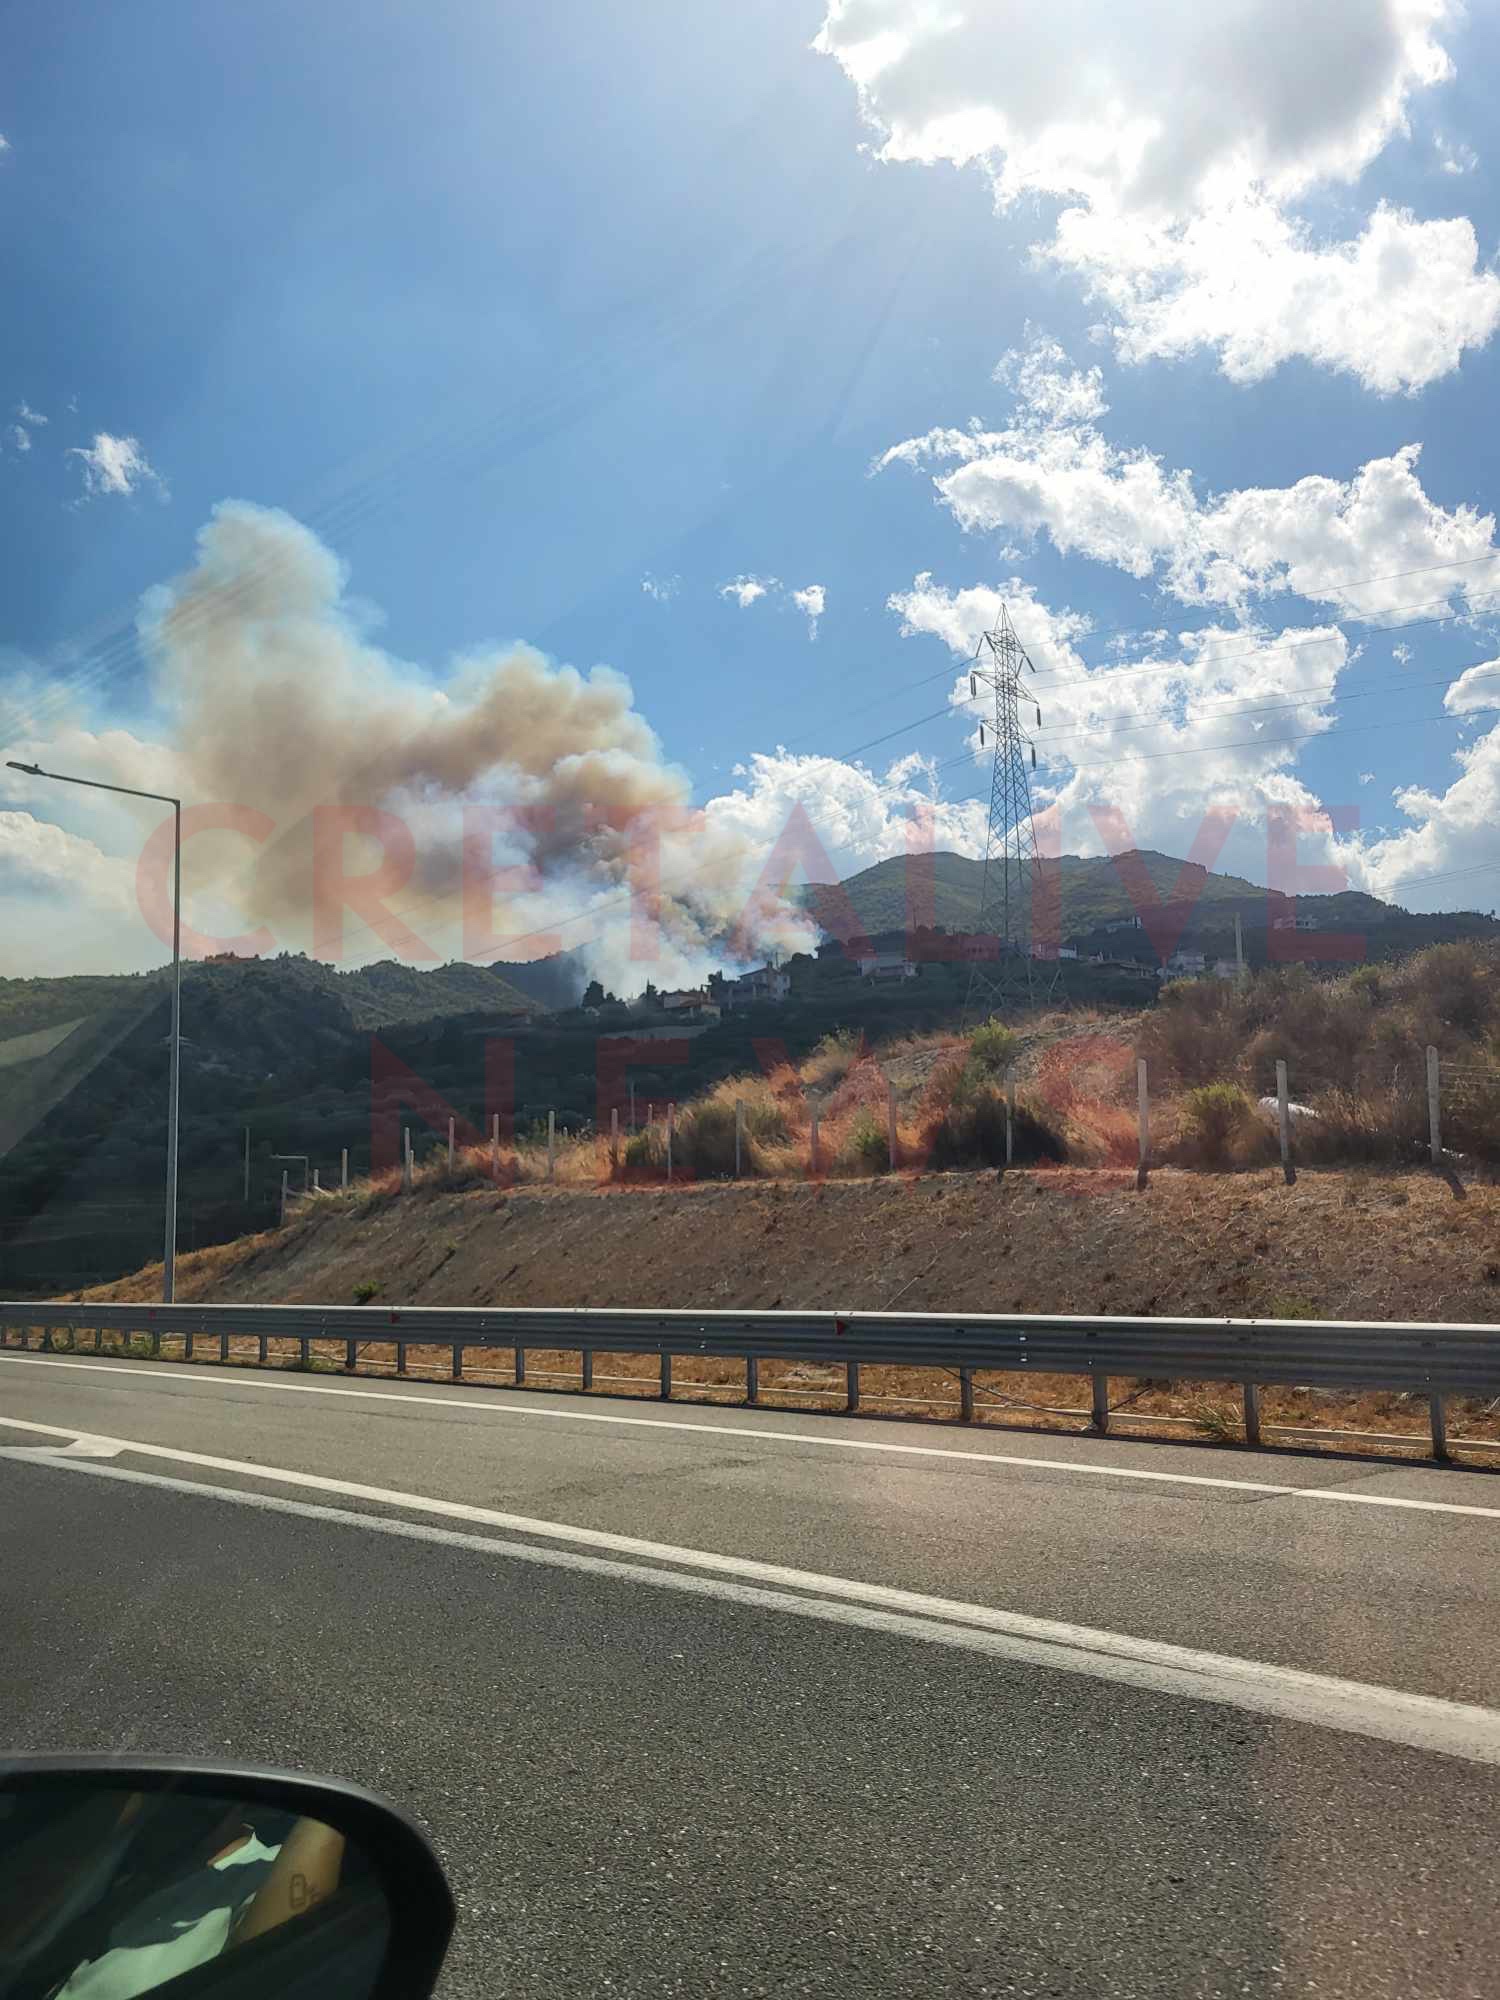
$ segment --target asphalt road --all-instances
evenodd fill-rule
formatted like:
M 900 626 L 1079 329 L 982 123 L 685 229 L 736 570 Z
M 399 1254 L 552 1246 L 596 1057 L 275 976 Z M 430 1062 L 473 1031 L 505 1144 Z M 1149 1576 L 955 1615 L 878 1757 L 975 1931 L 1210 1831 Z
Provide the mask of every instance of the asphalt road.
M 1500 1995 L 1492 1922 L 1500 1879 L 1500 1479 L 1485 1474 L 725 1410 L 63 1358 L 0 1356 L 0 1733 L 18 1748 L 158 1751 L 286 1764 L 356 1778 L 405 1803 L 430 1830 L 454 1881 L 461 1921 L 442 1989 L 448 1994 Z M 81 1435 L 99 1457 L 56 1456 Z

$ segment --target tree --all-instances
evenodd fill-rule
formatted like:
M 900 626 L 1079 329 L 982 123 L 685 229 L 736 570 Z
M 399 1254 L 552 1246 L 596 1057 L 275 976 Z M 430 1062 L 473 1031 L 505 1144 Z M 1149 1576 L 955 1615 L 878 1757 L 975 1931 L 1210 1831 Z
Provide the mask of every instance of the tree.
M 606 996 L 600 980 L 596 978 L 590 980 L 586 986 L 580 1003 L 583 1008 L 599 1008 L 605 1003 Z

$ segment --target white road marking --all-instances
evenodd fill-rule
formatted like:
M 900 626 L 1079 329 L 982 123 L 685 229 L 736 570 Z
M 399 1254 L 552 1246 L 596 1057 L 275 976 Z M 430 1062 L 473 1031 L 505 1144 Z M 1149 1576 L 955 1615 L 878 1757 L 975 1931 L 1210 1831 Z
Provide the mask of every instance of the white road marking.
M 1174 1695 L 1491 1765 L 1500 1764 L 1500 1711 L 1079 1626 L 773 1565 L 500 1515 L 488 1516 L 495 1523 L 679 1565 L 663 1568 L 489 1537 L 66 1457 L 59 1452 L 34 1461 L 50 1468 L 491 1556 L 566 1570 L 954 1648 L 1029 1667 L 1078 1674 L 1154 1693 Z M 462 1508 L 409 1495 L 389 1495 L 396 1504 L 483 1519 L 487 1510 Z M 248 1476 L 314 1483 L 307 1477 L 256 1466 L 235 1466 Z M 348 1492 L 372 1498 L 376 1490 L 350 1486 Z
M 1500 1507 L 1394 1496 L 1338 1488 L 1302 1487 L 1281 1483 L 956 1448 L 691 1420 L 629 1416 L 608 1411 L 556 1410 L 519 1401 L 483 1402 L 474 1395 L 446 1396 L 415 1391 L 385 1391 L 291 1381 L 228 1368 L 199 1375 L 185 1371 L 184 1363 L 153 1369 L 137 1363 L 75 1360 L 0 1352 L 0 1362 L 103 1373 L 122 1382 L 150 1378 L 251 1390 L 351 1398 L 393 1406 L 410 1404 L 463 1410 L 473 1415 L 601 1424 L 786 1443 L 852 1451 L 974 1463 L 1095 1477 L 1500 1520 Z
M 122 1447 L 117 1444 L 80 1434 L 67 1446 L 40 1445 L 0 1447 L 0 1459 L 36 1460 L 41 1457 L 51 1458 L 111 1458 L 117 1456 Z

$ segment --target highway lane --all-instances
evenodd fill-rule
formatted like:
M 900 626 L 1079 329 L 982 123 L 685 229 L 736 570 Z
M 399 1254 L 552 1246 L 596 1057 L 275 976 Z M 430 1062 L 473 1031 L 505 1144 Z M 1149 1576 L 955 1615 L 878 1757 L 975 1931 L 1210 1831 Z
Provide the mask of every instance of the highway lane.
M 422 1498 L 850 1577 L 1500 1708 L 1493 1635 L 1500 1482 L 1461 1474 L 832 1421 L 686 1408 L 591 1404 L 584 1424 L 562 1398 L 299 1379 L 257 1392 L 224 1371 L 21 1359 L 0 1369 L 0 1677 L 13 1741 L 255 1758 L 347 1773 L 403 1799 L 429 1824 L 454 1875 L 464 1915 L 449 1993 L 1491 1993 L 1500 1766 L 983 1653 L 918 1634 L 843 1623 L 819 1606 L 652 1586 L 607 1552 L 421 1513 Z M 44 1463 L 33 1453 L 81 1431 L 147 1446 L 95 1461 Z M 406 1494 L 410 1505 L 293 1486 L 270 1469 Z
M 179 1448 L 891 1585 L 1465 1701 L 1500 1705 L 1500 1476 L 1483 1473 L 928 1426 L 465 1388 L 66 1358 L 0 1356 L 0 1417 L 87 1429 L 170 1449 Z M 0 1426 L 0 1446 L 33 1440 Z M 1424 1508 L 1368 1503 L 1420 1500 Z

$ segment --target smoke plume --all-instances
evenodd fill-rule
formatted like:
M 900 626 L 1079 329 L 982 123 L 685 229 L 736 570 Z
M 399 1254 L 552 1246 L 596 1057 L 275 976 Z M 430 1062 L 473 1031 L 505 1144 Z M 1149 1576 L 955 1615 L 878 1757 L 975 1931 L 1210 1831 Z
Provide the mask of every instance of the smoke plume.
M 200 533 L 194 567 L 147 598 L 140 625 L 160 695 L 173 714 L 184 797 L 264 812 L 276 828 L 247 865 L 244 838 L 206 835 L 190 843 L 190 887 L 234 897 L 248 923 L 305 936 L 312 907 L 314 813 L 320 808 L 377 808 L 400 817 L 415 839 L 414 873 L 385 900 L 439 956 L 459 956 L 465 806 L 485 825 L 486 854 L 509 872 L 494 894 L 492 957 L 535 957 L 550 930 L 617 991 L 699 977 L 724 955 L 718 940 L 737 927 L 741 953 L 806 944 L 808 924 L 776 895 L 745 908 L 758 858 L 733 829 L 706 824 L 692 806 L 687 775 L 667 762 L 624 677 L 602 665 L 582 674 L 518 644 L 461 659 L 442 682 L 372 645 L 347 594 L 344 567 L 310 530 L 281 511 L 226 501 Z M 345 836 L 345 866 L 353 874 L 381 859 L 373 839 Z M 379 956 L 379 944 L 351 917 L 346 920 L 349 957 Z

